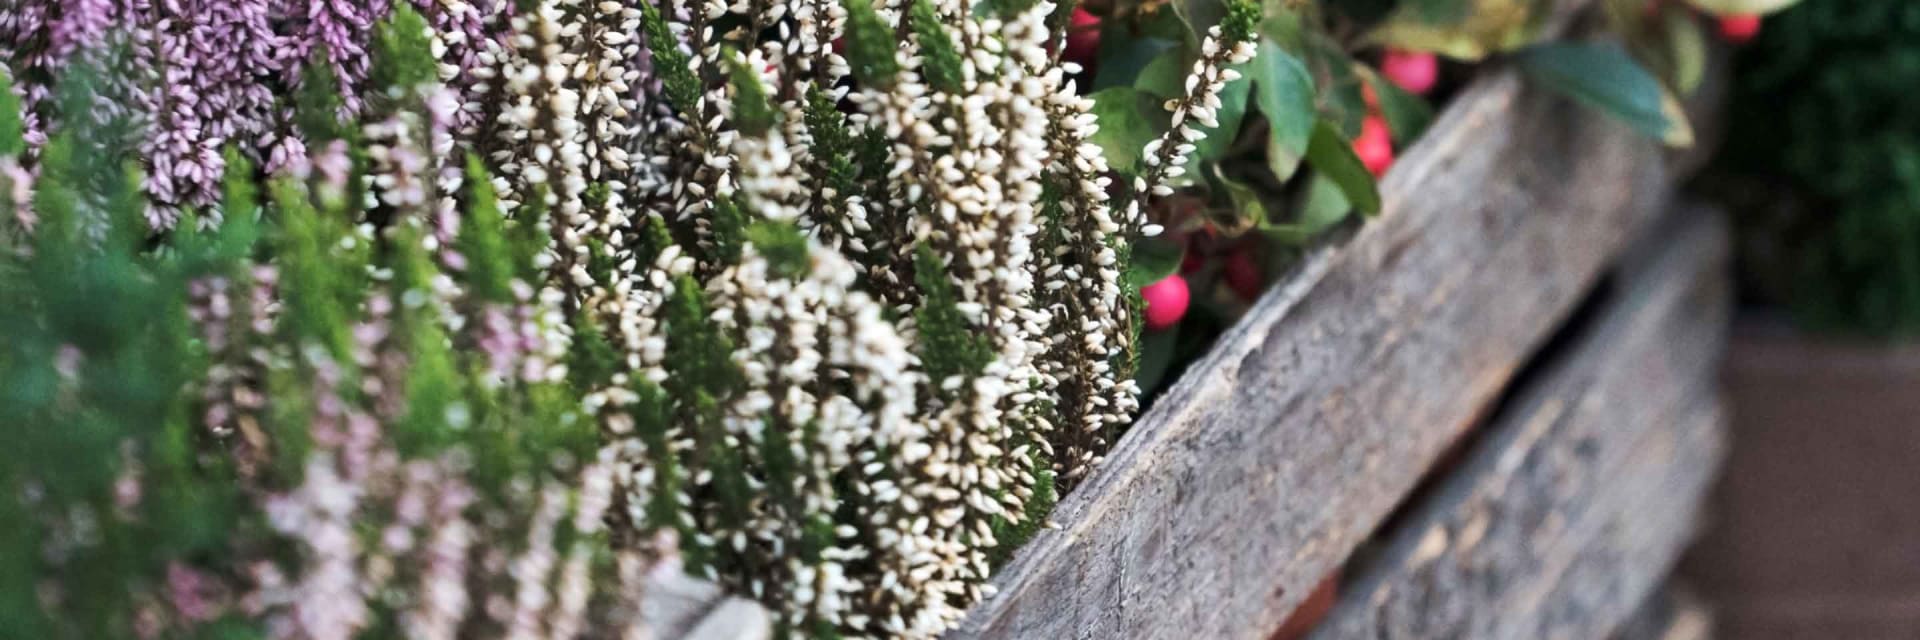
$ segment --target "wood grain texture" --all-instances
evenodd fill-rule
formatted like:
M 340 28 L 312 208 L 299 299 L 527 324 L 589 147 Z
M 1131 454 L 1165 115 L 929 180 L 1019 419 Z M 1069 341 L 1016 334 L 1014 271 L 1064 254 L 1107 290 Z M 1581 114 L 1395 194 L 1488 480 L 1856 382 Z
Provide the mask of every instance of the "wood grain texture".
M 1616 640 L 1710 640 L 1715 637 L 1713 612 L 1707 603 L 1688 588 L 1670 583 L 1655 593 L 1612 638 Z
M 1565 316 L 1666 194 L 1661 159 L 1653 144 L 1594 113 L 1524 87 L 1511 70 L 1493 72 L 1466 90 L 1384 181 L 1385 212 L 1338 245 L 1312 251 L 1158 401 L 1119 442 L 1100 471 L 1061 503 L 1052 518 L 1061 528 L 1038 535 L 994 580 L 1000 594 L 981 604 L 954 638 L 1250 638 L 1272 632 L 1326 572 L 1339 565 L 1408 491 L 1441 450 L 1476 422 L 1526 358 Z
M 1618 629 L 1657 588 L 1691 535 L 1696 512 L 1724 449 L 1716 375 L 1731 303 L 1725 230 L 1716 217 L 1694 213 L 1655 228 L 1643 249 L 1627 255 L 1618 283 L 1592 320 L 1519 390 L 1466 459 L 1391 532 L 1383 551 L 1357 572 L 1335 610 L 1312 637 L 1318 640 L 1357 638 L 1604 638 Z
M 716 584 L 669 570 L 649 577 L 641 613 L 642 623 L 650 633 L 649 637 L 665 640 L 765 640 L 771 636 L 771 614 L 754 601 L 728 595 Z

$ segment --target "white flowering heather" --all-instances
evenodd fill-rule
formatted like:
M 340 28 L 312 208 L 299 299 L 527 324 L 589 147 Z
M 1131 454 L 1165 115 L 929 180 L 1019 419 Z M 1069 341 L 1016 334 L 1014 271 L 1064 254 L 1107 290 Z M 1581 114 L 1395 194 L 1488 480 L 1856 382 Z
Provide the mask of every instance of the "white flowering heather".
M 1210 128 L 1219 126 L 1216 115 L 1221 106 L 1219 95 L 1226 83 L 1240 77 L 1240 73 L 1228 67 L 1252 60 L 1256 48 L 1248 38 L 1227 37 L 1226 28 L 1234 27 L 1230 20 L 1212 27 L 1202 41 L 1199 56 L 1185 80 L 1185 97 L 1170 99 L 1165 105 L 1170 114 L 1172 130 L 1147 144 L 1142 154 L 1142 161 L 1147 167 L 1143 175 L 1135 178 L 1132 185 L 1134 196 L 1121 215 L 1124 224 L 1141 225 L 1146 197 L 1172 195 L 1173 189 L 1165 180 L 1183 175 L 1188 156 Z M 1150 226 L 1140 229 L 1147 235 L 1157 235 L 1158 229 Z
M 641 7 L 648 42 L 673 119 L 643 128 L 672 140 L 640 142 L 662 166 L 668 198 L 639 201 L 652 208 L 624 250 L 693 264 L 673 267 L 648 259 L 609 260 L 609 280 L 630 283 L 636 310 L 658 308 L 660 323 L 621 321 L 621 338 L 607 341 L 614 372 L 636 387 L 621 425 L 628 526 L 677 529 L 689 567 L 773 605 L 794 632 L 929 638 L 950 627 L 983 592 L 992 561 L 1035 529 L 1053 499 L 1052 477 L 1081 478 L 1138 404 L 1131 376 L 1131 294 L 1123 285 L 1127 240 L 1141 225 L 1115 220 L 1107 166 L 1088 139 L 1095 124 L 1050 54 L 1052 3 L 1012 3 L 978 15 L 964 3 L 903 2 L 881 10 L 858 0 L 835 6 L 806 2 L 710 2 L 685 9 Z M 1257 10 L 1237 7 L 1230 31 L 1244 41 Z M 846 58 L 823 44 L 844 37 Z

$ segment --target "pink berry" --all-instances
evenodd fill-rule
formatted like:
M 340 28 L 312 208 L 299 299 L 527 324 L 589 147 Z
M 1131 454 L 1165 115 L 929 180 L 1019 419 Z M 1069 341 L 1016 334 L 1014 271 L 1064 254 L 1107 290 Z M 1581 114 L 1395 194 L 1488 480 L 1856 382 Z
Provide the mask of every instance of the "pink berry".
M 1411 93 L 1423 95 L 1431 91 L 1438 81 L 1439 70 L 1437 58 L 1431 53 L 1387 49 L 1383 56 L 1381 64 L 1381 71 L 1384 76 L 1396 85 Z
M 1089 67 L 1095 62 L 1100 42 L 1100 18 L 1088 12 L 1084 8 L 1076 7 L 1071 16 L 1063 59 L 1080 64 L 1084 67 Z
M 1264 278 L 1260 267 L 1249 252 L 1243 249 L 1232 252 L 1225 259 L 1222 272 L 1224 281 L 1242 300 L 1250 302 L 1258 299 L 1264 288 Z
M 1377 177 L 1383 176 L 1394 162 L 1394 155 L 1390 131 L 1384 119 L 1376 115 L 1369 115 L 1363 121 L 1361 133 L 1352 141 L 1355 153 L 1369 171 Z
M 1188 309 L 1190 298 L 1189 288 L 1184 278 L 1178 275 L 1172 275 L 1141 289 L 1141 294 L 1146 304 L 1144 315 L 1147 329 L 1156 331 L 1164 330 L 1176 325 Z
M 1736 14 L 1721 17 L 1719 23 L 1720 32 L 1723 38 L 1732 43 L 1745 43 L 1755 38 L 1760 33 L 1762 20 L 1759 14 Z

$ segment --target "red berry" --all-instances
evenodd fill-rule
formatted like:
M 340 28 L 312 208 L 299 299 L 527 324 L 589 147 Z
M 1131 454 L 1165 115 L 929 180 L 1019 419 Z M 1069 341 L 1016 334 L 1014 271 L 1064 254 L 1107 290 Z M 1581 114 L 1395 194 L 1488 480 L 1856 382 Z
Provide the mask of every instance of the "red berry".
M 1084 8 L 1076 7 L 1071 16 L 1063 59 L 1080 64 L 1084 67 L 1090 67 L 1095 61 L 1100 42 L 1100 18 L 1088 12 Z
M 1144 315 L 1147 329 L 1156 331 L 1168 329 L 1178 323 L 1188 309 L 1190 298 L 1189 288 L 1184 278 L 1178 275 L 1172 275 L 1142 289 L 1141 294 L 1146 304 Z
M 1730 42 L 1737 43 L 1744 43 L 1750 41 L 1758 35 L 1761 29 L 1761 16 L 1757 14 L 1736 14 L 1721 17 L 1719 23 L 1720 32 L 1723 38 Z
M 1226 283 L 1242 300 L 1251 302 L 1257 299 L 1263 291 L 1265 285 L 1262 270 L 1249 252 L 1241 248 L 1228 255 L 1223 264 L 1223 278 Z
M 1355 153 L 1370 172 L 1377 177 L 1383 176 L 1394 162 L 1394 154 L 1390 131 L 1384 119 L 1376 115 L 1369 115 L 1363 121 L 1361 133 L 1352 141 Z
M 1383 56 L 1381 64 L 1382 74 L 1396 85 L 1411 93 L 1423 95 L 1432 90 L 1437 83 L 1439 71 L 1437 58 L 1431 53 L 1388 49 Z

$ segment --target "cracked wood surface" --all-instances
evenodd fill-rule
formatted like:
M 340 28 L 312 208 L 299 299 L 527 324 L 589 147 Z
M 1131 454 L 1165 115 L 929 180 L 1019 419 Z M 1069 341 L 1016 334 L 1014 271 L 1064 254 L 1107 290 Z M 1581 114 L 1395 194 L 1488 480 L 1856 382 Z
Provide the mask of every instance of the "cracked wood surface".
M 1649 246 L 1628 256 L 1615 293 L 1604 301 L 1596 318 L 1518 392 L 1461 466 L 1451 472 L 1389 535 L 1384 551 L 1362 567 L 1314 638 L 1598 638 L 1612 636 L 1657 589 L 1693 531 L 1693 519 L 1724 449 L 1716 375 L 1731 305 L 1725 230 L 1717 218 L 1696 210 L 1660 226 L 1648 236 Z

